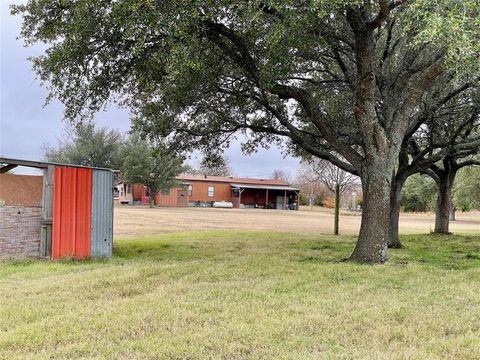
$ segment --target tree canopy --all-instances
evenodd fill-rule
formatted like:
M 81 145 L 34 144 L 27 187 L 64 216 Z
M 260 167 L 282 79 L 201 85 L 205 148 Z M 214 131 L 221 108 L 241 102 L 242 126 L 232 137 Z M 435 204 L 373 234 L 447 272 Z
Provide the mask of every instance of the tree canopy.
M 454 202 L 455 206 L 462 210 L 466 211 L 474 209 L 480 210 L 480 166 L 476 166 L 462 169 L 457 177 L 457 181 L 455 185 L 454 194 Z
M 148 187 L 150 199 L 150 206 L 153 207 L 155 197 L 160 191 L 167 192 L 173 187 L 179 185 L 178 179 L 174 178 L 184 170 L 183 164 L 184 158 L 171 151 L 167 143 L 160 141 L 152 142 L 141 138 L 139 134 L 133 133 L 123 147 L 122 152 L 123 163 L 121 176 L 123 181 L 132 184 L 139 183 Z
M 115 130 L 110 130 L 106 128 L 96 128 L 93 122 L 75 124 L 74 128 L 66 128 L 64 140 L 59 141 L 58 147 L 46 146 L 44 150 L 44 157 L 46 161 L 96 167 L 109 168 L 119 170 L 121 165 L 120 151 L 123 141 L 123 137 L 121 133 Z
M 211 153 L 205 155 L 201 161 L 198 172 L 205 175 L 216 176 L 232 176 L 232 170 L 230 167 L 228 158 L 220 154 L 215 153 Z

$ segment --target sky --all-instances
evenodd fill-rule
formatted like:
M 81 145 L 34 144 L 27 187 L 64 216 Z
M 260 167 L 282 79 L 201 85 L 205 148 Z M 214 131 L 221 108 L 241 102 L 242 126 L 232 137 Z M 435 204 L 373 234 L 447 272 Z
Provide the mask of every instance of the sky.
M 22 40 L 15 39 L 20 35 L 21 17 L 10 16 L 9 5 L 13 2 L 8 0 L 0 0 L 0 35 L 1 39 L 0 56 L 0 156 L 32 160 L 42 160 L 42 148 L 47 144 L 55 146 L 62 135 L 65 124 L 63 120 L 63 105 L 58 101 L 54 100 L 49 105 L 44 106 L 47 90 L 36 78 L 28 57 L 40 55 L 44 49 L 41 45 L 25 48 Z M 225 152 L 235 176 L 269 178 L 275 169 L 281 169 L 293 178 L 299 163 L 298 159 L 284 156 L 279 149 L 274 146 L 268 150 L 261 149 L 253 155 L 242 155 L 240 143 L 235 142 Z M 124 132 L 128 131 L 130 127 L 129 111 L 111 106 L 105 111 L 100 112 L 95 118 L 95 122 L 98 126 L 111 128 Z M 23 168 L 19 173 L 26 173 L 33 172 Z M 191 160 L 192 166 L 198 161 L 198 157 Z

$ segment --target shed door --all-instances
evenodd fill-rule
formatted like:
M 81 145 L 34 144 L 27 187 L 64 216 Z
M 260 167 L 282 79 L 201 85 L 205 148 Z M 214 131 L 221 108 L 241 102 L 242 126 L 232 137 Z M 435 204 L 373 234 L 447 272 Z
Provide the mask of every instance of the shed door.
M 65 257 L 86 258 L 90 256 L 91 231 L 92 189 L 92 169 L 78 168 L 63 168 L 55 167 L 54 178 L 52 241 L 52 258 L 61 258 Z

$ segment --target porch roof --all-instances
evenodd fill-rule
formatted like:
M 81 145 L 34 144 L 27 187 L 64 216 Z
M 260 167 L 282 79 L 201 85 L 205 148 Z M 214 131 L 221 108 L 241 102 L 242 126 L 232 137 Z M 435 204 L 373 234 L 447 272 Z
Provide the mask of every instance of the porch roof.
M 283 186 L 263 185 L 242 184 L 231 184 L 232 188 L 235 189 L 254 189 L 273 190 L 294 191 L 298 191 L 300 190 L 289 186 Z

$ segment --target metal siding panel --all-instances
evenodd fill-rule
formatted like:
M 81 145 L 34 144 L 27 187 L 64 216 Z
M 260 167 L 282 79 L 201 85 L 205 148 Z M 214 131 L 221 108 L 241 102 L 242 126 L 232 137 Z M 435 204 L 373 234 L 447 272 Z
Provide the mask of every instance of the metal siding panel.
M 52 258 L 72 257 L 79 258 L 86 258 L 90 256 L 90 238 L 92 198 L 92 169 L 84 168 L 64 168 L 56 167 L 54 174 L 53 205 L 53 215 L 52 254 Z
M 52 232 L 52 258 L 60 258 L 60 243 L 61 235 L 60 237 L 61 229 L 60 225 L 61 221 L 61 196 L 62 172 L 55 169 L 54 174 L 54 182 L 53 205 Z
M 93 175 L 92 215 L 91 240 L 91 255 L 94 257 L 108 257 L 112 255 L 113 241 L 113 173 L 109 171 L 98 170 L 94 170 Z
M 52 240 L 51 236 L 52 232 L 53 204 L 53 196 L 54 166 L 48 165 L 46 169 L 44 169 L 43 184 L 42 211 L 42 218 L 41 241 L 41 256 L 52 256 Z
M 82 169 L 78 168 L 76 180 L 77 182 L 76 193 L 77 205 L 76 210 L 77 210 L 75 226 L 75 256 L 81 258 L 86 258 L 90 256 L 91 250 L 91 223 L 92 201 L 92 169 Z

